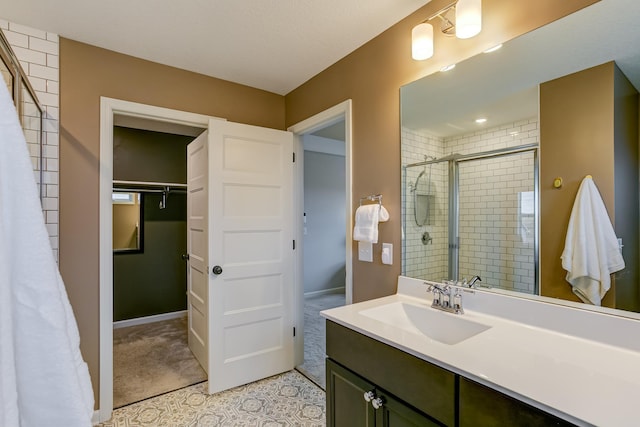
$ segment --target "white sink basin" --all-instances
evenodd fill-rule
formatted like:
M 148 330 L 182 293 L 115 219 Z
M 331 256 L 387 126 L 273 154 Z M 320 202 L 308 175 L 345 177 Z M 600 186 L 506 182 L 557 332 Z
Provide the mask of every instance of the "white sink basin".
M 407 331 L 422 335 L 445 344 L 453 345 L 479 334 L 492 327 L 464 318 L 463 316 L 444 312 L 424 306 L 419 306 L 401 302 L 395 302 L 360 311 L 359 314 L 401 329 Z

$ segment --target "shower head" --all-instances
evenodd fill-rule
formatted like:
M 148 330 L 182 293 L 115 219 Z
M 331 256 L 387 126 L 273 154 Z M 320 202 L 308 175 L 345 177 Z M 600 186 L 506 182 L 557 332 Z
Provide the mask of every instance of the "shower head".
M 415 192 L 417 189 L 420 178 L 425 174 L 425 173 L 424 169 L 418 176 L 412 185 L 411 183 L 410 186 L 410 190 L 411 192 Z

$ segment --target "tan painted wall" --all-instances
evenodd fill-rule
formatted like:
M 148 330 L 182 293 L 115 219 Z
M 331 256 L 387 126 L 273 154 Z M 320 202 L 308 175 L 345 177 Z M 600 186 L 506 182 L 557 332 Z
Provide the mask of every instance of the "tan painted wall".
M 60 38 L 60 268 L 77 319 L 81 337 L 81 351 L 89 366 L 97 402 L 99 386 L 99 202 L 99 128 L 100 96 L 108 97 L 225 118 L 232 121 L 280 129 L 284 128 L 284 97 L 275 94 L 135 58 L 66 39 Z
M 596 1 L 516 0 L 484 0 L 483 5 L 483 31 L 476 37 L 465 41 L 436 35 L 434 58 L 423 62 L 413 61 L 410 54 L 411 29 L 446 4 L 448 0 L 434 0 L 362 47 L 307 82 L 286 96 L 286 125 L 291 125 L 349 98 L 353 99 L 353 202 L 356 207 L 360 196 L 381 193 L 391 219 L 379 227 L 379 242 L 393 242 L 396 255 L 392 266 L 383 265 L 380 260 L 381 244 L 374 245 L 374 264 L 354 261 L 354 301 L 361 301 L 394 293 L 397 277 L 401 270 L 399 252 L 401 248 L 400 187 L 401 183 L 399 90 L 400 86 L 432 73 L 448 64 L 458 62 L 498 43 L 532 30 L 590 4 Z M 357 255 L 357 248 L 354 244 L 353 249 Z
M 99 278 L 98 228 L 99 97 L 103 96 L 228 118 L 232 121 L 280 129 L 298 122 L 347 99 L 353 99 L 354 204 L 363 195 L 381 192 L 392 219 L 380 227 L 380 242 L 393 242 L 396 254 L 393 267 L 380 263 L 380 245 L 376 245 L 376 256 L 373 264 L 354 262 L 354 300 L 359 301 L 393 293 L 400 268 L 401 231 L 400 208 L 400 131 L 399 90 L 400 86 L 431 73 L 452 62 L 457 62 L 489 47 L 529 31 L 597 1 L 593 0 L 508 0 L 484 0 L 483 5 L 483 31 L 479 36 L 465 41 L 451 38 L 436 37 L 436 55 L 430 61 L 414 62 L 410 56 L 410 29 L 449 1 L 434 0 L 427 5 L 318 75 L 285 97 L 161 65 L 61 38 L 60 43 L 60 158 L 60 267 L 80 329 L 82 353 L 89 366 L 97 401 L 99 385 Z
M 540 85 L 540 171 L 541 239 L 540 251 L 541 295 L 577 301 L 581 301 L 571 292 L 571 288 L 564 279 L 566 271 L 562 269 L 560 257 L 564 248 L 564 238 L 571 210 L 581 181 L 588 174 L 592 175 L 612 219 L 615 215 L 614 184 L 614 124 L 613 120 L 614 98 L 614 63 L 609 63 L 563 77 Z M 613 307 L 615 291 L 604 296 L 603 305 Z M 559 190 L 553 187 L 554 177 L 562 177 L 563 185 Z

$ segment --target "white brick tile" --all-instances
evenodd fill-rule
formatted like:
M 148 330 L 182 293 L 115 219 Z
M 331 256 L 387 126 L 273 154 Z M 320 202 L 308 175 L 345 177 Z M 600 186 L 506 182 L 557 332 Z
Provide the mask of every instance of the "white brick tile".
M 46 40 L 46 36 L 42 39 L 40 38 L 30 37 L 29 42 L 29 48 L 32 50 L 58 56 L 59 52 L 59 47 L 58 43 Z
M 16 46 L 12 48 L 14 52 L 20 61 L 23 62 L 33 63 L 41 65 L 46 65 L 47 61 L 47 57 L 46 53 L 34 51 L 23 47 Z
M 32 64 L 30 68 L 29 75 L 46 79 L 51 80 L 59 81 L 59 70 L 57 69 L 39 65 Z
M 58 146 L 54 145 L 43 145 L 43 157 L 46 158 L 58 158 Z
M 59 135 L 58 133 L 46 132 L 45 135 L 45 144 L 47 145 L 54 146 L 58 146 L 59 144 Z
M 59 215 L 57 211 L 45 211 L 45 215 L 46 215 L 45 219 L 47 223 L 54 224 L 58 224 L 59 220 Z
M 36 93 L 39 100 L 42 105 L 57 107 L 59 107 L 59 95 L 46 92 L 37 91 Z
M 59 183 L 58 178 L 58 172 L 56 172 L 44 171 L 43 176 L 43 183 L 46 184 L 57 184 Z
M 29 48 L 29 39 L 27 35 L 14 32 L 10 31 L 6 31 L 5 35 L 8 41 L 12 48 L 18 47 Z
M 47 54 L 47 66 L 49 67 L 58 69 L 59 67 L 59 56 L 57 55 Z
M 42 39 L 46 39 L 46 32 L 41 30 L 36 29 L 15 23 L 10 21 L 9 26 L 9 30 L 26 35 Z
M 35 91 L 46 91 L 47 85 L 47 81 L 44 79 L 39 78 L 35 77 L 29 77 L 28 79 L 32 87 Z
M 57 81 L 47 80 L 46 88 L 46 92 L 53 94 L 59 94 L 59 84 Z
M 57 43 L 59 43 L 59 38 L 58 34 L 48 32 L 46 38 L 48 40 Z
M 59 108 L 50 105 L 46 105 L 45 109 L 46 113 L 45 117 L 50 119 L 59 120 Z

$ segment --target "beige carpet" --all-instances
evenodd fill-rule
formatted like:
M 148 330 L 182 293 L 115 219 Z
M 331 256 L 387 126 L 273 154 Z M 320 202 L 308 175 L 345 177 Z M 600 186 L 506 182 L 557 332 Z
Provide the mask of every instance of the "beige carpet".
M 114 401 L 112 405 L 116 408 L 207 380 L 206 374 L 188 348 L 187 339 L 187 318 L 182 318 L 122 328 L 114 329 Z

